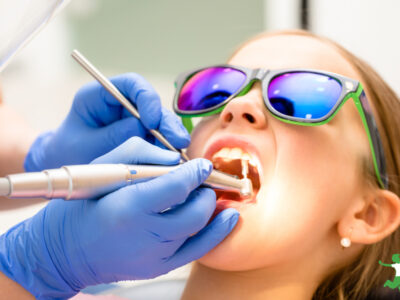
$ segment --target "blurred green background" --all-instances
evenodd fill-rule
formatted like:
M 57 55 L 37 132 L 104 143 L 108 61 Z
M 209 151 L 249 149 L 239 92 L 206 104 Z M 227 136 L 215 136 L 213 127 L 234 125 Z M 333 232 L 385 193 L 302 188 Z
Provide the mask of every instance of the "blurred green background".
M 89 57 L 101 62 L 102 66 L 110 69 L 129 70 L 145 74 L 159 73 L 166 74 L 176 74 L 189 68 L 211 64 L 224 62 L 236 46 L 254 34 L 263 30 L 264 25 L 263 6 L 263 1 L 221 0 L 216 1 L 210 0 L 197 1 L 173 0 L 121 0 L 115 1 L 97 0 L 92 13 L 81 16 L 73 11 L 69 12 L 68 19 L 71 23 L 73 43 Z
M 1 75 L 0 82 L 4 88 L 5 101 L 21 113 L 33 127 L 44 130 L 56 127 L 67 114 L 76 92 L 83 84 L 94 79 L 70 57 L 71 50 L 78 49 L 104 74 L 109 77 L 126 72 L 135 72 L 144 76 L 154 87 L 161 97 L 164 106 L 171 109 L 174 90 L 174 81 L 179 73 L 196 67 L 225 62 L 237 46 L 255 34 L 264 30 L 265 8 L 265 0 L 214 0 L 195 1 L 177 0 L 72 0 L 68 6 L 24 49 Z
M 69 56 L 73 48 L 78 49 L 107 76 L 130 72 L 140 73 L 155 87 L 166 107 L 170 108 L 174 91 L 173 82 L 179 73 L 196 67 L 226 62 L 237 46 L 261 31 L 300 27 L 300 0 L 134 0 L 72 0 L 70 4 L 24 49 L 0 76 L 0 84 L 3 88 L 5 101 L 23 115 L 33 127 L 43 130 L 56 127 L 67 114 L 76 91 L 85 83 L 94 80 Z M 397 74 L 400 64 L 397 58 L 400 51 L 400 42 L 394 38 L 399 21 L 397 16 L 400 6 L 399 0 L 387 0 L 384 5 L 379 1 L 349 0 L 309 0 L 308 14 L 311 31 L 332 38 L 372 64 L 396 90 L 400 91 L 400 78 Z M 377 18 L 371 23 L 371 15 Z

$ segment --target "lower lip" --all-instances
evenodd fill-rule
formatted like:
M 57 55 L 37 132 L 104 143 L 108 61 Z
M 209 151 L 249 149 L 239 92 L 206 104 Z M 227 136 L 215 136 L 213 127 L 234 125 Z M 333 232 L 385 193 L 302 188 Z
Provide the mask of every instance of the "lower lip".
M 241 201 L 237 201 L 226 199 L 221 197 L 217 199 L 216 204 L 216 208 L 211 219 L 212 219 L 222 211 L 228 208 L 233 208 L 239 210 L 240 210 L 244 207 L 254 204 L 254 201 L 249 200 Z

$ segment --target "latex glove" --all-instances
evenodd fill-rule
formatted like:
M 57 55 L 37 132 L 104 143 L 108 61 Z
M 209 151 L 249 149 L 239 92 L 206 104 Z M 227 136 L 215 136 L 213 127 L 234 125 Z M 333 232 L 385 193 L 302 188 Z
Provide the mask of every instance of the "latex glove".
M 68 165 L 88 163 L 118 146 L 132 136 L 139 136 L 154 144 L 154 138 L 147 129 L 158 129 L 174 147 L 179 149 L 187 147 L 190 142 L 190 136 L 180 121 L 173 113 L 162 107 L 159 96 L 148 82 L 139 75 L 131 73 L 118 76 L 111 79 L 112 83 L 135 105 L 141 117 L 142 122 L 133 117 L 116 99 L 97 82 L 90 83 L 81 88 L 76 95 L 71 109 L 66 119 L 56 131 L 42 134 L 33 144 L 26 158 L 24 166 L 26 171 L 39 171 L 45 169 L 57 168 L 64 165 Z
M 70 297 L 86 286 L 123 280 L 153 278 L 201 257 L 223 240 L 236 224 L 239 213 L 233 209 L 224 210 L 210 224 L 206 225 L 215 209 L 216 202 L 214 190 L 197 187 L 208 177 L 213 165 L 206 159 L 196 159 L 184 164 L 176 170 L 160 177 L 123 188 L 97 200 L 79 200 L 73 201 L 53 200 L 35 216 L 11 229 L 8 233 L 0 237 L 0 270 L 40 299 Z M 119 163 L 134 164 L 141 163 L 176 164 L 179 160 L 178 154 L 149 144 L 137 138 L 133 138 L 113 151 L 98 159 L 93 163 Z

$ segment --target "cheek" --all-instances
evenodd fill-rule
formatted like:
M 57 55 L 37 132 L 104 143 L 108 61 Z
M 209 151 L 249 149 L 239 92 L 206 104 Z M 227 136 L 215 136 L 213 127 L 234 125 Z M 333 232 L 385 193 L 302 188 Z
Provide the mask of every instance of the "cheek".
M 327 125 L 314 128 L 307 128 L 295 132 L 282 134 L 282 138 L 278 141 L 280 150 L 277 152 L 276 163 L 273 178 L 280 183 L 285 183 L 287 192 L 291 194 L 296 191 L 298 195 L 306 197 L 323 199 L 344 198 L 351 193 L 358 180 L 356 152 L 343 134 L 335 127 Z
M 274 166 L 263 166 L 267 171 L 260 191 L 257 198 L 257 204 L 241 212 L 240 222 L 231 235 L 221 244 L 199 261 L 211 267 L 228 270 L 242 270 L 259 268 L 295 259 L 299 260 L 306 255 L 319 247 L 337 221 L 339 216 L 350 199 L 357 179 L 354 169 L 354 158 L 338 140 L 338 131 L 332 127 L 322 127 L 311 130 L 298 130 L 292 128 L 282 134 L 276 133 L 277 148 Z
M 216 118 L 214 115 L 213 117 L 205 118 L 195 127 L 191 135 L 191 143 L 187 150 L 187 154 L 190 158 L 194 158 L 201 157 L 203 153 L 204 149 L 204 145 L 206 142 L 216 129 Z

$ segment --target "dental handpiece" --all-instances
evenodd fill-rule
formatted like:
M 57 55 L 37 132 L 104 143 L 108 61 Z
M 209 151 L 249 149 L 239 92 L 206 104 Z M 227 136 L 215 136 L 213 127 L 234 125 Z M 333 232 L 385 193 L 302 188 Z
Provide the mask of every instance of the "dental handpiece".
M 140 182 L 142 179 L 158 177 L 176 169 L 179 165 L 173 166 L 145 165 L 104 164 L 94 164 L 90 165 L 79 165 L 67 166 L 57 169 L 52 169 L 39 172 L 24 173 L 9 175 L 0 179 L 0 196 L 4 196 L 10 198 L 43 198 L 50 199 L 59 198 L 67 200 L 80 199 L 95 199 L 112 192 L 120 188 Z M 239 179 L 237 177 L 213 170 L 208 178 L 203 185 L 211 188 L 240 193 L 243 196 L 247 197 L 252 195 L 253 191 L 251 180 L 247 178 Z

